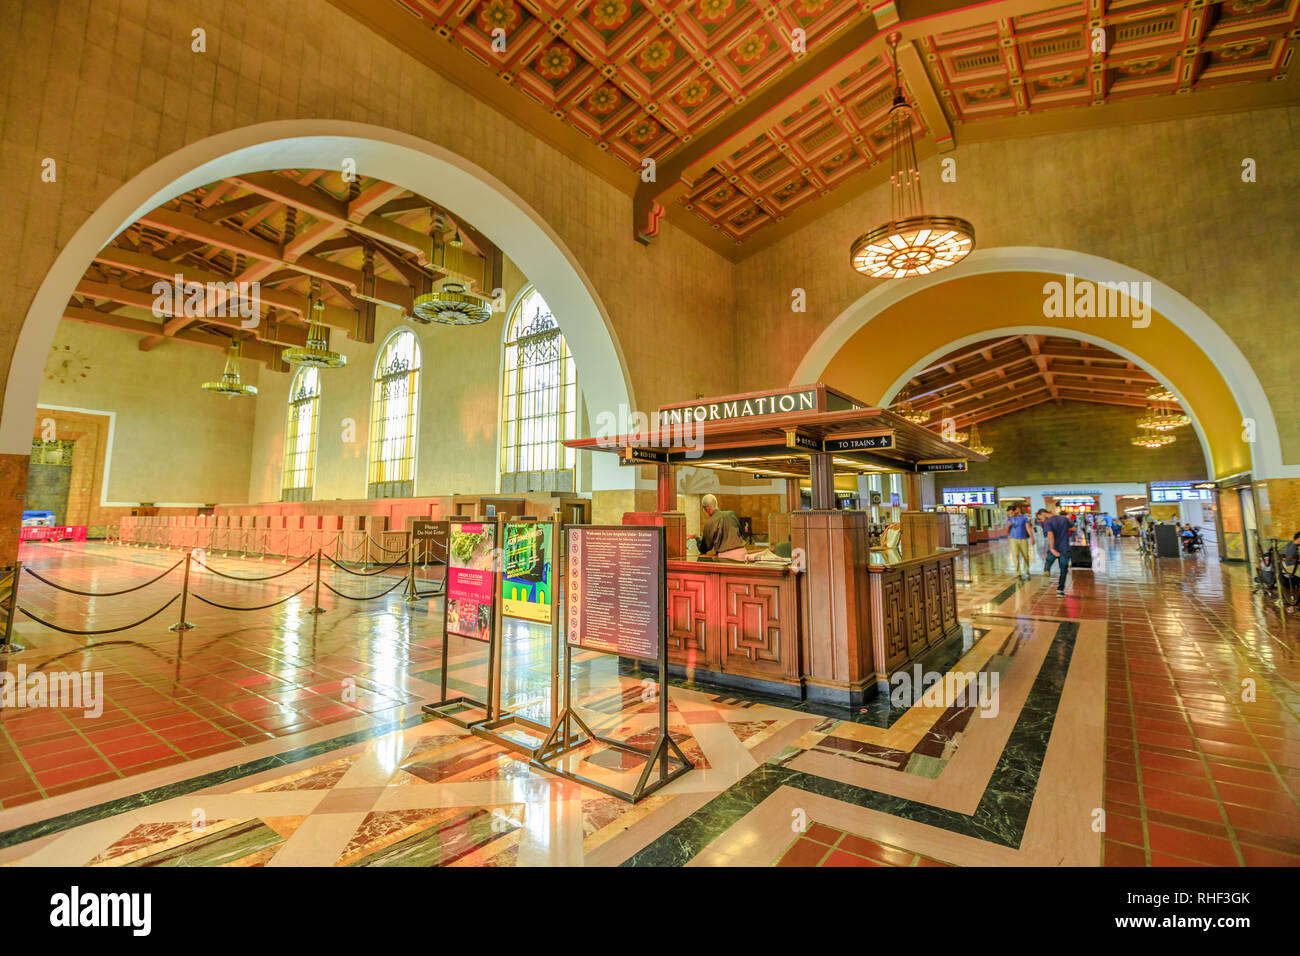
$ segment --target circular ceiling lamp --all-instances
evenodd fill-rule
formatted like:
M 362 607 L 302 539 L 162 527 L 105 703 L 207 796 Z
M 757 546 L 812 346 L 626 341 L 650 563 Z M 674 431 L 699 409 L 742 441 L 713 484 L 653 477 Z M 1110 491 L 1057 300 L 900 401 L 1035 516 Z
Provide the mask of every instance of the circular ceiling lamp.
M 965 444 L 970 437 L 968 433 L 957 429 L 952 414 L 952 408 L 946 402 L 941 409 L 942 417 L 942 422 L 951 422 L 951 432 L 947 432 L 948 426 L 941 424 L 941 440 L 959 444 Z
M 258 391 L 256 387 L 243 384 L 240 378 L 239 364 L 241 351 L 241 342 L 237 339 L 232 339 L 227 354 L 226 364 L 220 380 L 202 383 L 202 389 L 211 393 L 234 397 L 254 396 Z
M 1176 396 L 1166 387 L 1162 385 L 1157 385 L 1147 390 L 1146 395 L 1147 402 L 1166 403 L 1172 403 L 1176 401 Z
M 967 446 L 971 452 L 987 457 L 992 456 L 994 449 L 991 447 L 983 444 L 980 438 L 977 424 L 972 424 L 970 432 L 969 442 Z
M 897 401 L 891 410 L 897 415 L 914 424 L 924 424 L 930 420 L 930 411 L 921 409 L 913 405 L 910 396 L 910 390 L 906 385 L 900 393 Z
M 426 323 L 435 322 L 442 324 L 460 326 L 482 324 L 491 317 L 491 306 L 484 300 L 468 292 L 462 283 L 447 280 L 439 290 L 416 297 L 413 307 L 413 318 Z
M 962 218 L 925 214 L 913 136 L 913 111 L 903 95 L 898 71 L 897 46 L 901 36 L 896 31 L 888 37 L 893 59 L 895 93 L 889 116 L 891 123 L 891 220 L 860 236 L 851 246 L 850 256 L 853 269 L 871 278 L 903 278 L 930 274 L 955 264 L 967 256 L 975 247 L 974 227 Z
M 306 345 L 285 350 L 282 354 L 284 361 L 295 366 L 323 369 L 331 369 L 344 367 L 348 361 L 345 355 L 328 349 L 328 332 L 323 323 L 324 303 L 320 296 L 319 280 L 312 280 L 309 326 Z
M 1148 449 L 1155 449 L 1163 447 L 1176 441 L 1176 436 L 1166 433 L 1146 432 L 1148 433 L 1138 435 L 1131 439 L 1132 445 Z

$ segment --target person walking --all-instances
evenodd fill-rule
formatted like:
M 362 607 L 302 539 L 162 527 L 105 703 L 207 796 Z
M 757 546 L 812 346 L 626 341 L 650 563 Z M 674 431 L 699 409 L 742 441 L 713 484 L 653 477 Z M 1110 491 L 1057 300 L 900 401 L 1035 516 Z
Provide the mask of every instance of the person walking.
M 1050 516 L 1050 512 L 1045 508 L 1040 508 L 1035 514 L 1034 523 L 1041 538 L 1041 543 L 1038 550 L 1039 556 L 1042 560 L 1044 564 L 1044 575 L 1050 574 L 1050 567 L 1047 562 L 1050 556 L 1044 526 L 1046 519 Z
M 1032 530 L 1032 526 L 1027 513 L 1022 514 L 1018 507 L 1013 507 L 1010 511 L 1008 517 L 1008 533 L 1012 550 L 1015 572 L 1018 579 L 1022 577 L 1029 578 L 1030 564 L 1030 541 Z
M 1051 566 L 1054 561 L 1059 564 L 1059 576 L 1057 588 L 1058 596 L 1065 596 L 1065 586 L 1070 560 L 1070 548 L 1071 526 L 1065 514 L 1059 511 L 1047 519 L 1043 525 L 1047 541 L 1048 554 L 1045 571 L 1050 574 Z

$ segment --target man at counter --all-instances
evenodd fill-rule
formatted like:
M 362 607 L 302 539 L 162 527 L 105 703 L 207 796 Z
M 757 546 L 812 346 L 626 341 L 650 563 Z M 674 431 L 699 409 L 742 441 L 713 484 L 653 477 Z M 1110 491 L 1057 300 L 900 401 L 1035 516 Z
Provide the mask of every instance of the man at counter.
M 735 513 L 730 511 L 719 510 L 716 496 L 707 493 L 700 503 L 705 516 L 700 534 L 695 538 L 701 555 L 714 554 L 719 557 L 731 560 L 746 561 L 747 550 L 741 537 L 739 521 Z

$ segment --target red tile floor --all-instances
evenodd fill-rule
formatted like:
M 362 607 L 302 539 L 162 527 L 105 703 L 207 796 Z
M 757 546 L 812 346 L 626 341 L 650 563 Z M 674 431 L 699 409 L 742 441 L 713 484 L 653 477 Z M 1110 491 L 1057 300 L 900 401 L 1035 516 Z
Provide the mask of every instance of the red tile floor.
M 1038 575 L 1001 606 L 1000 613 L 1108 621 L 1106 828 L 1102 861 L 1107 865 L 1300 865 L 1300 662 L 1300 614 L 1286 621 L 1250 591 L 1246 569 L 1207 557 L 1151 561 L 1137 556 L 1133 541 L 1100 542 L 1093 572 L 1072 571 L 1065 599 Z M 100 638 L 69 637 L 25 622 L 19 638 L 32 646 L 5 665 L 103 671 L 107 701 L 102 717 L 88 720 L 78 710 L 0 709 L 0 806 L 5 808 L 364 715 L 393 716 L 418 699 L 408 691 L 407 675 L 437 667 L 442 631 L 426 606 L 403 606 L 399 590 L 374 602 L 354 603 L 327 596 L 328 615 L 305 615 L 311 591 L 269 611 L 236 613 L 191 602 L 186 616 L 199 626 L 181 639 L 167 630 L 177 606 L 142 626 Z M 85 590 L 115 590 L 147 579 L 178 559 L 176 553 L 92 545 L 30 545 L 21 556 L 54 580 Z M 63 593 L 25 577 L 20 604 L 68 628 L 112 627 L 143 617 L 179 589 L 174 578 L 122 597 L 89 599 Z M 802 859 L 822 846 L 819 863 L 865 861 L 911 864 L 909 854 L 819 825 L 790 846 L 785 857 Z M 1006 541 L 974 547 L 960 573 L 964 616 L 1011 581 Z M 196 589 L 220 602 L 242 606 L 264 603 L 295 591 L 306 579 L 304 570 L 258 586 L 206 579 Z M 249 576 L 283 569 L 276 563 L 212 559 L 216 568 Z M 388 583 L 332 573 L 331 584 L 354 595 L 372 593 Z M 342 692 L 350 679 L 360 692 L 353 701 Z
M 893 866 L 899 867 L 916 866 L 945 866 L 949 865 L 909 851 L 872 840 L 820 823 L 812 823 L 806 832 L 795 839 L 775 865 L 782 867 Z

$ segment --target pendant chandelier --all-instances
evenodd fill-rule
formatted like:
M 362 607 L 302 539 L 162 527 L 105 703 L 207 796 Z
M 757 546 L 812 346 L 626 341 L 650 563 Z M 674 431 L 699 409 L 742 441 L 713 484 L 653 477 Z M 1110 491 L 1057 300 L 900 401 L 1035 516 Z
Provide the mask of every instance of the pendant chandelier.
M 201 387 L 206 391 L 231 397 L 255 396 L 258 391 L 256 387 L 243 384 L 240 378 L 239 364 L 241 351 L 241 342 L 237 339 L 232 339 L 227 355 L 224 371 L 219 381 L 211 381 L 203 383 Z
M 324 304 L 321 296 L 319 280 L 312 280 L 309 313 L 309 326 L 306 345 L 285 350 L 282 354 L 284 361 L 295 366 L 318 368 L 340 368 L 346 366 L 347 358 L 343 354 L 328 349 L 328 333 L 322 321 L 324 310 Z
M 897 415 L 914 424 L 923 424 L 931 418 L 929 411 L 918 408 L 912 404 L 909 388 L 905 386 L 901 391 L 892 410 Z
M 1176 441 L 1176 436 L 1167 433 L 1147 432 L 1138 435 L 1131 440 L 1132 445 L 1148 449 L 1155 449 L 1163 447 Z
M 945 403 L 941 409 L 942 417 L 942 422 L 953 422 L 952 430 L 951 434 L 944 434 L 944 427 L 941 423 L 941 436 L 942 440 L 958 444 L 962 444 L 966 443 L 970 436 L 967 432 L 956 429 L 955 420 L 952 415 L 952 409 L 950 405 Z
M 1148 402 L 1168 403 L 1172 403 L 1176 401 L 1175 395 L 1166 387 L 1162 385 L 1156 385 L 1146 391 L 1146 398 Z
M 971 427 L 969 440 L 967 447 L 972 452 L 987 457 L 992 455 L 994 449 L 982 443 L 979 434 L 977 424 L 973 423 Z
M 464 282 L 458 277 L 465 276 L 463 243 L 457 227 L 456 237 L 440 247 L 441 260 L 438 264 L 447 272 L 447 276 L 438 290 L 415 297 L 411 316 L 415 321 L 459 326 L 482 324 L 491 317 L 491 305 L 481 297 L 469 292 Z
M 1148 406 L 1144 415 L 1138 419 L 1137 424 L 1140 429 L 1159 432 L 1166 432 L 1190 424 L 1190 418 L 1177 407 L 1166 402 L 1152 401 Z
M 968 221 L 954 217 L 926 215 L 924 208 L 913 136 L 913 111 L 903 95 L 898 67 L 897 50 L 900 34 L 893 33 L 887 38 L 892 52 L 895 92 L 889 115 L 891 126 L 891 220 L 858 238 L 851 247 L 851 263 L 854 269 L 870 278 L 902 278 L 929 274 L 957 263 L 972 251 L 975 242 L 974 229 Z

